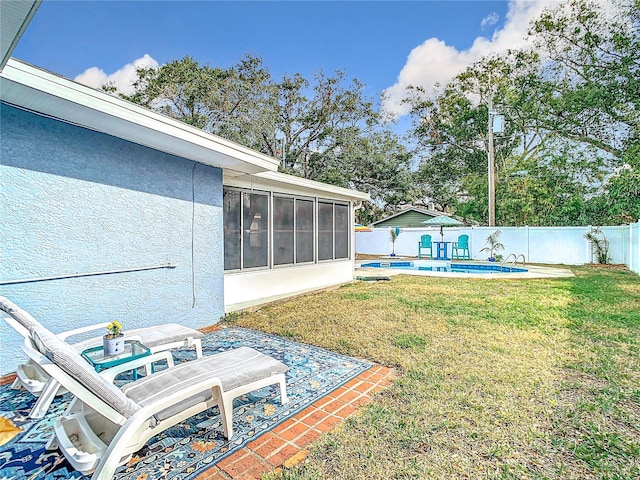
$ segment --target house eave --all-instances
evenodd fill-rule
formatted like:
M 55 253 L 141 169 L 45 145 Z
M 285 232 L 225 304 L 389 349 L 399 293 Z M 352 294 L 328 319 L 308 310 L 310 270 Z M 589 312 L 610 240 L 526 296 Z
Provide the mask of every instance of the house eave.
M 0 73 L 11 56 L 20 39 L 25 31 L 42 2 L 42 0 L 3 0 L 0 5 Z
M 237 176 L 225 175 L 223 179 L 224 185 L 229 186 L 258 188 L 275 191 L 282 193 L 292 193 L 316 197 L 324 197 L 349 201 L 360 202 L 370 200 L 370 195 L 367 193 L 323 183 L 291 175 L 278 172 L 263 172 L 248 176 Z
M 197 128 L 122 99 L 78 83 L 15 59 L 10 58 L 0 75 L 0 99 L 5 103 L 135 143 L 204 164 L 247 174 L 278 170 L 278 160 L 217 136 L 205 132 Z

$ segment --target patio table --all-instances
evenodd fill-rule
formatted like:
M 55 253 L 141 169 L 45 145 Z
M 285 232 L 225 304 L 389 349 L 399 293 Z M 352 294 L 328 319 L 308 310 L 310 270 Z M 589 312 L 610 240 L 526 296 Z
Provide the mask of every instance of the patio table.
M 453 243 L 449 241 L 432 241 L 436 248 L 436 254 L 434 258 L 436 260 L 451 260 L 448 256 L 448 244 Z

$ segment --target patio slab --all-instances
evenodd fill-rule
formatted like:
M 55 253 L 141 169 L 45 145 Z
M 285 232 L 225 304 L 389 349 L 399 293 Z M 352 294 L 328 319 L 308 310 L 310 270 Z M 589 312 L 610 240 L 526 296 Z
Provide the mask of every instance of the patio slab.
M 283 405 L 279 402 L 278 389 L 265 388 L 242 397 L 234 408 L 235 435 L 231 442 L 221 435 L 220 419 L 215 410 L 191 417 L 181 424 L 150 440 L 130 461 L 116 472 L 115 479 L 134 480 L 142 475 L 149 479 L 178 477 L 183 478 L 243 479 L 260 478 L 263 473 L 297 463 L 305 458 L 308 445 L 339 425 L 362 406 L 370 402 L 374 394 L 389 385 L 395 377 L 394 371 L 388 368 L 275 336 L 236 327 L 206 330 L 203 346 L 205 355 L 242 345 L 249 345 L 285 362 L 291 368 L 287 374 L 287 386 L 290 402 Z M 51 455 L 44 451 L 44 445 L 50 434 L 53 419 L 65 410 L 68 395 L 55 400 L 47 417 L 33 421 L 26 416 L 34 400 L 30 393 L 10 391 L 8 384 L 13 377 L 0 378 L 0 400 L 2 415 L 24 431 L 0 448 L 7 462 L 0 462 L 0 475 L 28 475 L 36 479 L 51 474 L 73 478 L 82 478 L 58 455 Z M 176 351 L 177 361 L 188 361 L 193 355 L 193 351 Z

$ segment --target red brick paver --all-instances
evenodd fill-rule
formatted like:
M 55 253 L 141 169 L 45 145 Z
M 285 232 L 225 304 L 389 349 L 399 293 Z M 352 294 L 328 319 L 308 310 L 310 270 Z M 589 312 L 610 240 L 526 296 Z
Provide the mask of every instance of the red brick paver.
M 304 460 L 307 454 L 306 447 L 325 433 L 330 431 L 340 424 L 349 416 L 355 413 L 359 407 L 369 403 L 373 395 L 389 385 L 395 377 L 395 372 L 389 368 L 376 365 L 292 417 L 250 443 L 244 448 L 221 461 L 216 465 L 200 475 L 197 480 L 251 480 L 260 479 L 262 474 L 294 465 Z
M 0 386 L 3 385 L 5 385 L 11 383 L 16 379 L 17 375 L 15 373 L 2 377 L 0 377 Z

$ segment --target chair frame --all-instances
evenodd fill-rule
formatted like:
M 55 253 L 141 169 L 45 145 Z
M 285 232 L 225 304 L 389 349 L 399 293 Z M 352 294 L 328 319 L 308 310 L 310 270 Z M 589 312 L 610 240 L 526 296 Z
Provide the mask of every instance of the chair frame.
M 466 259 L 471 260 L 469 244 L 469 235 L 460 235 L 457 242 L 452 242 L 452 258 L 459 259 Z M 460 242 L 460 237 L 466 237 L 466 242 Z M 457 252 L 462 249 L 462 256 Z
M 16 378 L 10 387 L 16 389 L 24 388 L 38 398 L 28 416 L 35 419 L 44 417 L 48 410 L 54 398 L 59 395 L 66 393 L 65 389 L 42 369 L 39 364 L 31 359 L 25 364 L 19 365 L 16 369 Z M 179 341 L 163 343 L 149 348 L 152 354 L 177 348 L 195 348 L 197 358 L 202 358 L 201 338 L 187 337 Z M 83 327 L 56 334 L 59 339 L 66 342 L 68 338 L 89 333 L 95 330 L 105 330 L 109 322 L 105 322 Z M 29 330 L 16 319 L 12 317 L 10 312 L 5 312 L 8 314 L 2 317 L 11 327 L 33 345 L 33 339 Z M 124 335 L 126 340 L 142 340 L 140 333 L 144 334 L 145 329 L 136 329 L 137 334 Z M 22 309 L 23 314 L 29 315 L 31 321 L 35 324 L 41 324 Z M 148 329 L 155 329 L 160 327 L 148 327 Z M 74 343 L 68 343 L 73 349 Z M 0 298 L 5 303 L 10 301 Z
M 174 366 L 173 357 L 170 351 L 161 351 L 111 368 L 98 373 L 81 357 L 74 347 L 44 327 L 25 311 L 5 298 L 0 296 L 0 309 L 10 316 L 5 320 L 23 336 L 22 349 L 27 355 L 31 363 L 41 369 L 50 379 L 41 395 L 53 395 L 63 387 L 74 396 L 64 414 L 55 420 L 53 434 L 47 443 L 47 449 L 59 448 L 74 468 L 84 474 L 92 474 L 92 480 L 111 479 L 117 467 L 125 463 L 152 437 L 194 415 L 217 405 L 220 411 L 223 434 L 230 440 L 233 435 L 233 399 L 254 390 L 271 385 L 279 385 L 281 404 L 288 403 L 285 373 L 289 367 L 278 361 L 245 346 Z M 118 374 L 144 367 L 148 375 L 118 388 L 112 383 Z M 153 364 L 161 361 L 167 363 L 167 369 L 153 374 Z M 94 326 L 81 329 L 90 331 Z
M 75 469 L 85 474 L 92 474 L 92 480 L 111 479 L 117 467 L 125 463 L 152 437 L 192 416 L 217 405 L 220 410 L 223 433 L 230 440 L 233 434 L 233 399 L 254 390 L 275 384 L 279 384 L 281 404 L 288 403 L 284 373 L 274 375 L 225 391 L 220 378 L 212 376 L 204 380 L 194 382 L 189 378 L 184 378 L 178 389 L 138 409 L 131 417 L 125 417 L 105 401 L 90 391 L 75 378 L 37 350 L 29 340 L 25 339 L 23 345 L 24 352 L 48 374 L 73 394 L 74 398 L 65 413 L 54 422 L 54 433 L 47 443 L 47 451 L 59 448 Z M 155 362 L 166 361 L 174 376 L 178 376 L 190 362 L 174 366 L 171 353 L 165 350 L 106 370 L 96 375 L 105 382 L 111 382 L 121 373 L 142 367 L 148 369 Z M 211 390 L 211 395 L 208 400 L 202 400 L 153 425 L 158 413 L 186 399 Z M 101 431 L 115 430 L 115 434 L 107 446 L 100 440 L 89 422 L 90 417 L 93 424 L 99 423 Z M 70 436 L 78 433 L 94 453 L 82 451 L 71 441 Z M 214 365 L 218 354 L 202 359 Z
M 418 243 L 418 259 L 422 259 L 422 249 L 428 249 L 429 253 L 429 258 L 433 259 L 433 254 L 432 250 L 433 248 L 432 244 L 431 235 L 425 234 L 426 235 L 422 235 Z M 423 243 L 422 238 L 424 237 L 429 237 L 430 246 L 423 246 Z

